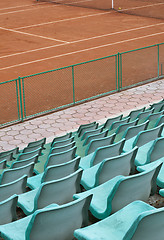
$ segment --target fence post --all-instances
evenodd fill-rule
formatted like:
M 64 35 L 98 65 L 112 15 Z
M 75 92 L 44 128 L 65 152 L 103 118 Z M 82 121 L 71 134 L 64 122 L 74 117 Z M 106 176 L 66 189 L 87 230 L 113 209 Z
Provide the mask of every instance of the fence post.
M 117 78 L 118 81 L 118 91 L 120 91 L 120 53 L 118 51 L 118 62 L 117 66 L 118 74 L 117 73 L 118 79 Z
M 22 78 L 18 77 L 19 85 L 19 91 L 20 105 L 21 119 L 22 123 L 23 121 L 23 113 L 22 100 L 22 94 L 21 83 L 21 79 Z
M 74 80 L 74 66 L 72 66 L 72 77 L 73 91 L 73 102 L 75 105 L 75 93 Z
M 157 44 L 157 48 L 158 56 L 158 79 L 160 75 L 160 65 L 159 52 L 159 44 Z

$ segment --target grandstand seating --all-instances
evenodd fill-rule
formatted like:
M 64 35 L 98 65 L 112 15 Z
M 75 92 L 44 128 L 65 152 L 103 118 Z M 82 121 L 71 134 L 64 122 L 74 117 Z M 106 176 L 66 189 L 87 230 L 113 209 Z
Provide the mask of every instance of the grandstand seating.
M 50 143 L 46 143 L 46 138 L 36 141 L 31 142 L 22 150 L 18 147 L 8 151 L 0 153 L 0 210 L 3 217 L 0 217 L 0 236 L 6 239 L 45 239 L 49 240 L 48 236 L 49 230 L 53 239 L 63 240 L 68 239 L 72 240 L 74 229 L 76 239 L 100 240 L 102 236 L 105 239 L 119 240 L 121 236 L 125 239 L 155 239 L 159 240 L 163 231 L 158 227 L 159 221 L 163 227 L 163 208 L 157 210 L 146 203 L 151 195 L 157 194 L 164 197 L 164 99 L 157 103 L 153 104 L 148 108 L 144 107 L 130 112 L 127 116 L 120 115 L 106 120 L 104 124 L 100 125 L 96 122 L 81 125 L 76 132 L 70 132 L 62 136 L 56 137 Z M 21 216 L 22 219 L 17 220 L 16 209 L 25 213 L 27 217 Z M 88 216 L 87 215 L 88 207 L 90 211 L 90 220 L 91 226 L 81 229 L 77 229 L 87 225 Z M 117 227 L 113 226 L 116 219 L 123 222 Z M 103 220 L 93 224 L 93 217 Z M 157 237 L 154 236 L 153 227 L 158 229 Z M 62 230 L 60 220 L 65 225 Z M 19 229 L 13 234 L 14 228 Z M 157 186 L 162 189 L 158 190 Z M 135 200 L 142 200 L 143 202 Z

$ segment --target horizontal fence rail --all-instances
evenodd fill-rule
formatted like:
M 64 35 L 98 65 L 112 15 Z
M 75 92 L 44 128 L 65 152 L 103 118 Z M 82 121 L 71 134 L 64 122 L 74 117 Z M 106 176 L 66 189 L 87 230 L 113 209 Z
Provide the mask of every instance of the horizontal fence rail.
M 129 51 L 120 53 L 102 58 L 97 59 L 49 71 L 31 75 L 0 83 L 1 100 L 0 103 L 1 114 L 0 119 L 0 127 L 2 127 L 14 123 L 23 121 L 27 119 L 47 113 L 79 103 L 99 97 L 131 87 L 151 81 L 163 78 L 164 76 L 164 43 L 154 45 Z

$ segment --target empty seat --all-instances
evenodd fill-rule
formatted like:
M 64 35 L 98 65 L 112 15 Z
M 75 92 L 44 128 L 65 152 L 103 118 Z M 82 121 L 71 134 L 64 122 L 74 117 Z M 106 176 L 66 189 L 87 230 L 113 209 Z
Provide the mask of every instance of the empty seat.
M 88 210 L 92 195 L 87 197 L 88 198 L 83 198 L 61 206 L 57 206 L 57 204 L 54 204 L 48 207 L 37 211 L 33 214 L 29 216 L 9 224 L 1 225 L 0 228 L 0 235 L 5 239 L 9 239 L 16 240 L 20 239 L 23 240 L 27 239 L 34 240 L 46 240 L 44 239 L 53 240 L 72 240 L 73 236 L 74 230 L 78 228 L 88 226 Z
M 67 145 L 70 143 L 72 143 L 74 140 L 74 136 L 73 136 L 69 138 L 64 140 L 59 141 L 55 141 L 52 145 L 51 143 L 51 148 L 55 147 L 59 147 Z
M 38 155 L 34 155 L 34 156 L 25 160 L 16 161 L 12 162 L 11 167 L 12 169 L 22 167 L 31 163 L 35 163 L 34 164 L 38 162 Z
M 40 146 L 39 148 L 33 151 L 19 154 L 19 155 L 16 160 L 18 161 L 23 160 L 25 160 L 34 156 L 38 154 L 40 157 L 42 149 Z
M 82 135 L 87 131 L 89 131 L 97 129 L 99 124 L 95 122 L 94 122 L 90 124 L 85 125 L 87 124 L 81 126 L 81 129 L 80 127 L 78 131 L 77 134 L 78 132 L 78 137 L 84 136 Z
M 153 107 L 154 111 L 154 112 L 158 112 L 162 110 L 164 105 L 164 99 L 162 99 L 162 100 L 156 103 L 153 103 L 150 108 L 151 110 Z
M 106 240 L 122 240 L 120 239 L 129 240 L 161 240 L 164 233 L 164 220 L 163 222 L 164 214 L 164 208 L 157 209 L 144 202 L 140 201 L 134 201 L 125 207 L 114 214 L 94 224 L 87 227 L 81 229 L 75 230 L 74 235 L 78 240 L 101 240 L 99 239 Z
M 129 113 L 127 117 L 130 117 L 130 121 L 132 121 L 136 119 L 138 115 L 139 114 L 145 111 L 145 107 L 142 108 L 133 110 Z
M 5 159 L 1 161 L 0 162 L 0 169 L 5 169 L 6 168 L 6 164 L 7 160 Z
M 50 149 L 50 153 L 48 154 L 51 154 L 63 152 L 68 150 L 74 147 L 75 145 L 75 141 L 74 141 L 70 143 L 69 144 L 58 147 L 55 147 L 55 146 Z
M 9 154 L 11 154 L 15 155 L 19 153 L 19 147 L 17 147 L 13 149 L 8 151 L 2 152 L 0 152 L 0 158 L 5 156 Z
M 51 144 L 51 146 L 53 146 L 55 142 L 66 140 L 72 137 L 72 132 L 70 132 L 66 134 L 61 136 L 57 137 L 54 138 Z
M 108 134 L 108 129 L 103 131 L 102 132 L 90 135 L 86 138 L 83 144 L 84 147 L 86 145 L 89 144 L 90 141 L 93 140 L 103 138 L 107 136 Z
M 146 122 L 147 117 L 154 112 L 154 108 L 153 108 L 149 110 L 145 110 L 144 112 L 139 113 L 137 117 L 138 119 L 138 124 L 143 123 L 145 120 Z
M 157 189 L 156 182 L 156 177 L 162 165 L 161 161 L 159 161 L 150 169 L 152 170 L 147 171 L 137 174 L 128 176 L 124 176 L 120 175 L 94 188 L 82 193 L 74 195 L 74 199 L 87 196 L 89 194 L 93 194 L 93 196 L 90 207 L 91 212 L 95 217 L 99 219 L 103 219 L 115 212 L 119 210 L 131 202 L 137 200 L 147 201 L 151 193 L 155 193 Z
M 85 131 L 81 138 L 81 140 L 84 140 L 91 135 L 97 134 L 102 132 L 103 131 L 103 127 L 98 127 L 100 128 L 97 128 L 93 130 Z
M 103 127 L 109 129 L 113 123 L 114 122 L 119 121 L 123 118 L 123 114 L 120 115 L 112 118 L 107 119 L 103 126 L 105 126 Z
M 118 175 L 122 175 L 126 176 L 130 174 L 130 172 L 134 171 L 135 165 L 134 167 L 134 162 L 137 151 L 137 147 L 131 151 L 127 153 L 123 154 L 113 157 L 104 159 L 101 163 L 94 166 L 83 171 L 81 182 L 81 185 L 87 190 L 95 187 L 117 176 Z
M 72 201 L 73 197 L 73 194 L 80 192 L 80 182 L 82 173 L 82 169 L 80 169 L 75 172 L 63 178 L 56 180 L 42 183 L 39 188 L 36 189 L 25 193 L 20 195 L 19 194 L 18 202 L 18 206 L 23 210 L 26 215 L 28 215 L 39 209 L 43 208 L 53 203 L 56 203 L 61 205 L 66 203 Z
M 61 164 L 47 167 L 44 172 L 31 177 L 27 179 L 27 186 L 31 188 L 32 189 L 34 189 L 40 186 L 41 183 L 50 181 L 59 179 L 67 176 L 78 170 L 80 159 L 80 157 L 76 157 L 76 158 L 66 163 Z
M 120 155 L 122 151 L 124 143 L 125 143 L 125 139 L 123 139 L 117 143 L 102 147 L 97 148 L 96 151 L 82 158 L 81 158 L 79 166 L 83 169 L 86 169 L 91 167 L 101 162 L 106 158 L 112 157 L 115 156 Z
M 38 149 L 40 147 L 44 147 L 44 145 L 46 142 L 46 138 L 45 138 L 32 142 L 28 143 L 28 147 L 33 147 L 38 146 Z

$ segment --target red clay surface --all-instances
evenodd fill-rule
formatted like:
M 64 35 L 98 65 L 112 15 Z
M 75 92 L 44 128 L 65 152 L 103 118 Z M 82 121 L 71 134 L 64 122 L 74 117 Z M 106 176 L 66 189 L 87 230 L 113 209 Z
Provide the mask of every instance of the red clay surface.
M 8 0 L 0 2 L 0 33 L 1 37 L 0 48 L 0 82 L 2 82 L 37 73 L 62 67 L 98 58 L 159 43 L 164 42 L 164 20 L 160 19 L 140 17 L 119 13 L 111 10 L 107 11 L 46 3 L 39 3 L 33 0 Z M 27 116 L 67 104 L 72 103 L 73 99 L 72 86 L 72 69 L 67 69 L 61 73 L 60 72 L 54 72 L 48 75 L 38 75 L 37 79 L 31 78 L 25 79 L 24 85 L 25 89 L 25 94 L 24 98 L 26 107 L 26 114 Z M 75 102 L 99 94 L 113 90 L 115 90 L 115 57 L 105 60 L 86 65 L 81 65 L 75 69 Z M 141 80 L 146 80 L 145 77 L 151 78 L 157 76 L 157 49 L 153 48 L 144 51 L 127 55 L 123 55 L 123 86 L 136 83 Z M 11 83 L 10 86 L 5 84 L 1 88 L 1 118 L 0 123 L 17 119 L 17 107 L 15 87 L 15 83 Z M 160 56 L 160 64 L 164 63 L 164 54 Z M 164 47 L 160 47 L 160 52 L 164 52 Z M 131 64 L 131 71 L 128 70 Z M 95 0 L 97 4 L 100 0 Z
M 59 5 L 44 3 L 37 3 L 31 0 L 17 1 L 6 0 L 0 3 L 0 29 L 1 39 L 0 62 L 0 82 L 13 79 L 19 76 L 24 76 L 73 64 L 125 51 L 160 43 L 164 41 L 164 21 L 158 19 L 139 17 L 117 13 L 113 11 L 105 11 L 76 7 Z

